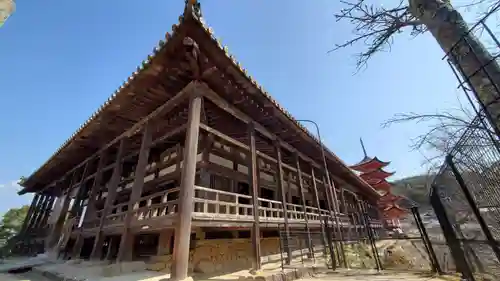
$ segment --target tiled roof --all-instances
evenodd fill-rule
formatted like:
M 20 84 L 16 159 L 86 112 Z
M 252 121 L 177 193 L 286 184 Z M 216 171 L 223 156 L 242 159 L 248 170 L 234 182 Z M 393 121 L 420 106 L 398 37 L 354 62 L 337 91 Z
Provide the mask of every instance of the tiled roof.
M 187 1 L 184 15 L 179 17 L 179 24 L 172 25 L 172 34 L 176 32 L 177 27 L 183 22 L 186 16 L 196 20 L 210 36 L 212 40 L 225 54 L 248 80 L 271 102 L 290 120 L 306 134 L 319 144 L 317 137 L 308 131 L 307 128 L 300 123 L 269 94 L 241 65 L 228 50 L 227 46 L 224 46 L 219 39 L 215 37 L 212 28 L 207 26 L 203 18 L 199 9 L 199 5 L 196 0 Z M 153 48 L 153 53 L 148 56 L 127 79 L 107 100 L 103 105 L 102 105 L 74 132 L 38 170 L 28 177 L 28 179 L 32 177 L 46 166 L 51 161 L 80 134 L 84 131 L 87 126 L 92 122 L 120 95 L 125 95 L 125 90 L 138 74 L 147 68 L 153 58 L 166 44 L 172 35 L 167 32 L 165 40 L 160 40 L 157 47 Z M 331 151 L 327 147 L 322 145 L 326 152 L 336 160 L 339 164 L 344 166 L 354 176 L 359 178 L 360 182 L 364 182 L 365 186 L 373 191 L 373 193 L 378 194 L 373 188 L 361 179 L 340 159 Z M 195 2 L 195 9 L 187 9 L 188 5 L 192 5 Z M 185 12 L 191 10 L 191 14 Z

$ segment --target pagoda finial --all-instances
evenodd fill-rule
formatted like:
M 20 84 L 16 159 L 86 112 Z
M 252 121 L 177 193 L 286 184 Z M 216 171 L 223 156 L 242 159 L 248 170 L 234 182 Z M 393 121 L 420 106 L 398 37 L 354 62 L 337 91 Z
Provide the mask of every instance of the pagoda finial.
M 364 143 L 361 137 L 360 138 L 360 142 L 364 155 L 365 158 L 369 157 L 367 155 L 367 154 L 364 144 Z
M 200 18 L 202 17 L 201 11 L 201 7 L 199 2 L 197 1 L 199 0 L 185 0 L 185 9 L 184 13 L 185 17 L 187 15 L 193 16 Z

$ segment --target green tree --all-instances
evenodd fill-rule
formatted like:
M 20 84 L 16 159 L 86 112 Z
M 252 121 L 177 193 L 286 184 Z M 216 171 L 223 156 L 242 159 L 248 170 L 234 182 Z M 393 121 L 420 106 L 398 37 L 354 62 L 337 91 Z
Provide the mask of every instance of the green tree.
M 7 211 L 3 216 L 0 222 L 0 245 L 4 245 L 8 240 L 20 232 L 25 218 L 28 212 L 29 207 L 30 206 L 26 205 L 19 208 L 12 208 Z

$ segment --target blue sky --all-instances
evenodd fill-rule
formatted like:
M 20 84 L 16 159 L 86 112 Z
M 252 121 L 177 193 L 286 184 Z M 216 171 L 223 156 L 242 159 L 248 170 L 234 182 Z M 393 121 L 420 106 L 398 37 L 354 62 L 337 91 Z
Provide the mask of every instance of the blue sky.
M 455 107 L 457 103 L 456 81 L 446 63 L 440 60 L 444 54 L 429 34 L 413 39 L 401 34 L 390 52 L 379 54 L 371 60 L 367 69 L 355 75 L 355 54 L 362 45 L 328 54 L 328 50 L 351 36 L 351 26 L 347 23 L 336 23 L 333 13 L 340 9 L 338 1 L 325 0 L 305 1 L 301 0 L 279 1 L 250 0 L 230 1 L 206 1 L 201 1 L 205 20 L 213 28 L 215 33 L 256 80 L 298 119 L 312 119 L 319 123 L 326 144 L 346 162 L 352 164 L 360 160 L 363 154 L 358 139 L 363 137 L 368 153 L 392 163 L 389 169 L 397 172 L 395 179 L 423 172 L 421 154 L 409 149 L 410 139 L 425 131 L 426 125 L 405 124 L 382 130 L 380 124 L 397 113 L 406 112 L 430 113 Z M 25 0 L 18 1 L 16 11 L 0 30 L 0 154 L 1 158 L 0 167 L 0 212 L 30 202 L 30 196 L 17 196 L 15 180 L 24 175 L 28 175 L 42 164 L 134 70 L 178 19 L 183 9 L 184 0 L 159 0 L 137 1 L 128 0 L 46 1 Z

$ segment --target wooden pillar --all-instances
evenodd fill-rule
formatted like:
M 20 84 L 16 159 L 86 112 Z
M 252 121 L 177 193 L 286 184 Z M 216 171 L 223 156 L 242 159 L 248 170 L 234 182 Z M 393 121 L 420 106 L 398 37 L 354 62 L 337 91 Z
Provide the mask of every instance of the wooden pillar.
M 37 204 L 40 197 L 40 194 L 36 193 L 34 196 L 31 204 L 27 214 L 23 222 L 23 225 L 20 232 L 22 238 L 23 237 L 24 237 L 28 228 Z
M 320 215 L 319 219 L 320 221 L 321 234 L 322 238 L 323 248 L 324 253 L 326 253 L 326 246 L 327 242 L 326 237 L 324 222 L 323 218 L 321 216 L 321 210 L 318 193 L 317 187 L 315 174 L 314 171 L 314 167 L 311 163 L 310 168 L 311 166 L 311 178 L 314 196 L 316 206 Z
M 259 203 L 258 199 L 259 193 L 259 170 L 257 160 L 256 140 L 254 124 L 250 123 L 248 127 L 248 132 L 249 146 L 250 150 L 247 158 L 248 160 L 249 173 L 248 171 L 249 178 L 249 182 L 251 186 L 253 208 L 253 212 L 254 220 L 251 234 L 253 251 L 253 270 L 260 270 L 261 268 L 260 234 L 259 209 Z
M 102 182 L 103 176 L 103 170 L 107 160 L 106 153 L 105 151 L 100 153 L 98 165 L 96 173 L 92 187 L 90 193 L 87 206 L 87 210 L 84 216 L 84 221 L 85 221 L 89 218 L 90 218 L 94 219 L 96 209 L 95 207 L 95 203 L 98 191 L 101 189 Z
M 43 228 L 47 229 L 47 223 L 49 218 L 52 211 L 52 208 L 54 204 L 55 198 L 55 196 L 51 195 L 50 194 L 48 202 L 46 205 L 40 224 Z M 44 235 L 47 235 L 47 233 L 44 233 Z
M 280 193 L 280 197 L 282 205 L 284 220 L 285 233 L 284 246 L 285 251 L 287 254 L 286 261 L 286 265 L 291 263 L 292 254 L 291 249 L 289 244 L 290 238 L 290 230 L 288 220 L 287 208 L 286 191 L 285 192 L 283 173 L 281 155 L 281 148 L 280 143 L 276 141 L 274 145 L 275 147 L 275 151 L 277 163 L 277 181 L 278 189 Z
M 48 196 L 41 194 L 41 196 L 36 209 L 36 213 L 31 224 L 31 225 L 30 229 L 36 232 L 37 229 L 39 228 L 41 219 L 43 215 L 45 207 L 48 201 Z
M 152 126 L 149 122 L 144 128 L 138 160 L 134 174 L 134 179 L 124 223 L 124 230 L 121 237 L 118 255 L 117 258 L 117 262 L 119 262 L 132 259 L 133 237 L 133 233 L 131 233 L 130 225 L 135 211 L 138 207 L 138 202 L 142 194 L 144 183 L 144 178 L 146 174 L 146 168 L 148 163 L 152 138 Z
M 75 227 L 77 227 L 80 221 L 78 217 L 81 213 L 82 204 L 81 204 L 86 193 L 86 189 L 84 185 L 87 176 L 90 170 L 90 166 L 92 161 L 87 161 L 83 169 L 82 175 L 77 187 L 76 188 L 76 193 L 75 198 L 70 214 L 69 219 L 75 218 Z M 74 244 L 70 254 L 73 259 L 79 258 L 83 244 L 84 240 L 81 233 L 78 233 Z
M 96 234 L 93 247 L 91 254 L 91 259 L 100 259 L 102 255 L 102 249 L 104 241 L 104 237 L 102 231 L 103 225 L 108 214 L 115 200 L 116 195 L 116 191 L 120 182 L 121 178 L 122 171 L 123 165 L 123 159 L 125 147 L 126 140 L 124 137 L 120 142 L 117 154 L 115 159 L 113 172 L 108 186 L 108 193 L 105 201 L 105 205 L 102 212 L 100 222 L 99 228 Z
M 74 180 L 74 171 L 72 174 L 67 176 L 64 180 L 60 182 L 56 185 L 56 189 L 60 191 L 62 195 L 61 199 L 62 201 L 62 205 L 59 213 L 52 228 L 51 233 L 48 239 L 47 248 L 51 250 L 55 250 L 55 254 L 58 255 L 59 253 L 58 243 L 63 230 L 66 219 L 67 214 L 71 200 L 71 190 Z
M 46 197 L 44 194 L 40 194 L 40 197 L 35 208 L 35 212 L 34 213 L 31 222 L 30 220 L 29 228 L 27 229 L 31 230 L 31 231 L 36 229 L 40 219 L 43 211 L 43 207 L 46 201 Z
M 305 226 L 306 233 L 307 237 L 307 246 L 309 250 L 309 253 L 310 257 L 314 257 L 314 250 L 313 250 L 311 237 L 307 214 L 305 199 L 304 188 L 302 174 L 300 166 L 300 160 L 299 156 L 296 152 L 295 155 L 297 174 L 297 187 L 299 188 L 301 200 L 304 214 Z
M 196 169 L 200 121 L 200 116 L 202 101 L 202 97 L 196 94 L 192 97 L 190 101 L 186 136 L 184 148 L 184 157 L 181 177 L 180 200 L 180 205 L 175 232 L 175 241 L 173 257 L 172 271 L 171 280 L 183 280 L 188 277 L 189 257 L 189 253 L 191 232 L 192 216 L 195 194 L 194 189 Z

